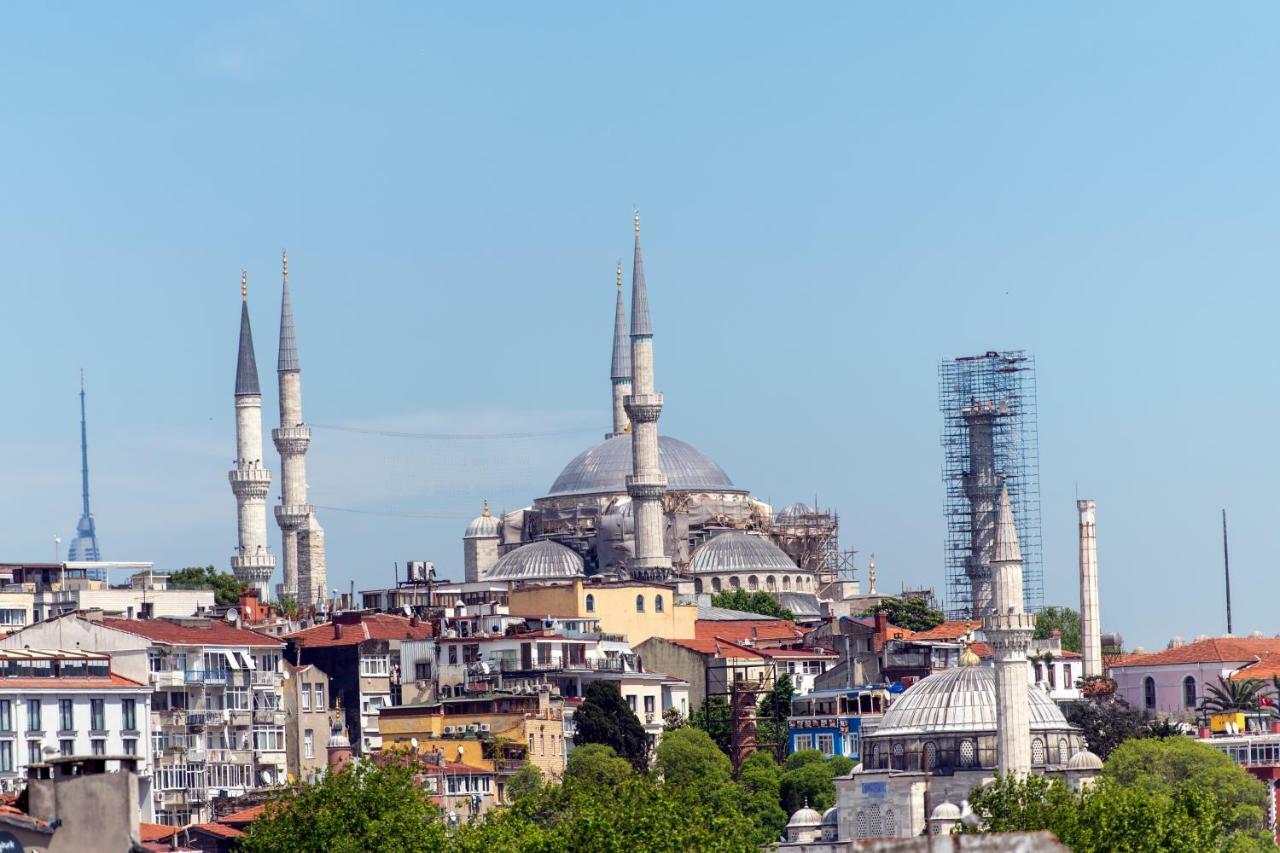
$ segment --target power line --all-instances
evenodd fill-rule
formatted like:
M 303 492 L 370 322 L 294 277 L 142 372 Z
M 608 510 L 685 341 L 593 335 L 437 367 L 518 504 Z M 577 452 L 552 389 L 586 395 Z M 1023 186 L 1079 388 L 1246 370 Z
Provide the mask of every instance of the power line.
M 527 438 L 534 438 L 581 434 L 600 431 L 598 427 L 589 427 L 543 431 L 497 433 L 434 433 L 381 430 L 344 426 L 311 423 L 313 428 L 387 437 L 435 440 L 493 440 Z

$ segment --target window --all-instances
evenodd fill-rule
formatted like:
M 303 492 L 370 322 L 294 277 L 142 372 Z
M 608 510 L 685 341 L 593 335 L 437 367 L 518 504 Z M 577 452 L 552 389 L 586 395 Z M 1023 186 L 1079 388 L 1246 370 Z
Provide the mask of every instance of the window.
M 138 740 L 135 738 L 127 738 L 123 740 L 123 748 L 126 755 L 137 755 Z
M 874 804 L 868 808 L 868 830 L 869 836 L 875 838 L 882 837 L 883 833 L 883 826 L 881 818 L 879 806 Z
M 855 838 L 867 838 L 867 821 L 865 811 L 859 810 L 856 815 L 855 826 Z
M 713 592 L 718 593 L 721 591 L 721 580 L 717 577 L 712 579 L 711 584 Z
M 644 710 L 646 714 L 653 714 L 655 711 L 655 697 L 651 695 L 647 695 L 643 697 Z
M 314 707 L 316 711 L 321 711 L 325 710 L 324 688 L 324 683 L 317 683 L 313 685 L 314 689 Z
M 813 736 L 807 734 L 803 735 L 795 735 L 795 751 L 808 750 L 813 748 Z
M 1047 667 L 1048 677 L 1050 687 L 1056 689 L 1057 685 L 1056 674 L 1057 669 L 1051 661 Z
M 1074 684 L 1072 679 L 1071 664 L 1069 663 L 1063 663 L 1063 685 L 1064 689 L 1070 689 Z
M 74 740 L 67 739 L 59 740 L 59 751 L 62 756 L 73 756 L 75 751 Z
M 42 705 L 40 699 L 29 699 L 27 702 L 27 712 L 28 718 L 27 731 L 42 731 L 43 727 L 41 717 L 41 711 Z
M 960 742 L 959 752 L 960 766 L 966 768 L 975 766 L 976 762 L 976 746 L 973 740 L 964 740 Z
M 791 580 L 789 576 L 784 576 L 782 580 L 782 587 L 784 591 L 791 589 Z
M 0 626 L 12 626 L 21 627 L 26 624 L 26 610 L 19 608 L 0 608 Z
M 585 598 L 585 609 L 587 613 L 595 613 L 595 600 L 593 594 L 587 594 Z
M 415 663 L 415 680 L 431 680 L 432 676 L 432 666 L 430 661 L 419 661 Z
M 254 750 L 259 751 L 281 751 L 285 749 L 284 731 L 283 727 L 265 726 L 253 726 Z
M 747 585 L 749 590 L 754 591 L 758 589 L 759 585 L 758 576 L 752 575 L 748 577 Z
M 122 702 L 122 717 L 123 721 L 122 728 L 126 731 L 137 731 L 136 704 L 136 699 L 124 699 Z
M 0 741 L 0 772 L 13 772 L 14 768 L 13 741 Z
M 643 595 L 637 595 L 636 597 L 635 606 L 636 612 L 645 612 L 645 606 L 644 599 Z
M 1183 697 L 1184 707 L 1191 709 L 1195 708 L 1197 703 L 1197 698 L 1196 683 L 1193 676 L 1188 675 L 1183 681 Z
M 37 740 L 28 741 L 28 764 L 34 764 L 43 762 L 42 747 L 42 742 Z
M 457 646 L 452 644 L 448 646 L 449 658 L 449 664 L 454 665 L 458 664 L 457 650 Z
M 61 731 L 66 731 L 70 732 L 75 730 L 74 718 L 73 701 L 69 699 L 59 700 L 60 717 L 59 722 Z
M 656 595 L 654 603 L 654 610 L 656 613 L 660 613 L 664 612 L 664 603 L 662 595 Z
M 310 684 L 304 684 L 301 685 L 301 694 L 300 692 L 301 703 L 300 707 L 302 712 L 309 712 L 311 709 L 311 693 Z
M 637 707 L 636 698 L 636 694 L 629 694 L 625 697 L 630 710 L 634 713 Z
M 312 729 L 306 729 L 304 732 L 304 758 L 310 759 L 314 757 L 314 733 Z
M 105 750 L 106 743 L 105 739 L 94 739 L 91 741 L 92 755 L 105 755 L 106 749 Z
M 360 664 L 360 676 L 383 676 L 389 674 L 389 658 L 385 655 L 361 655 Z M 456 647 L 450 646 L 451 663 L 456 663 Z
M 1147 676 L 1144 680 L 1144 707 L 1147 709 L 1154 709 L 1156 706 L 1156 685 L 1153 677 Z
M 1042 739 L 1037 737 L 1032 740 L 1031 747 L 1031 760 L 1033 765 L 1041 765 L 1045 763 L 1046 757 L 1045 743 Z
M 886 808 L 883 819 L 884 836 L 888 837 L 892 837 L 896 836 L 896 826 L 895 813 L 892 808 Z
M 90 699 L 91 707 L 91 730 L 96 731 L 102 731 L 106 729 L 105 718 L 105 700 L 100 698 Z
M 826 755 L 833 755 L 834 751 L 833 734 L 817 734 L 817 750 Z
M 924 770 L 933 770 L 937 765 L 937 745 L 934 741 L 929 741 L 924 744 L 923 752 L 924 764 Z
M 4 731 L 8 732 L 13 730 L 12 721 L 12 701 L 7 699 L 0 700 L 0 731 Z

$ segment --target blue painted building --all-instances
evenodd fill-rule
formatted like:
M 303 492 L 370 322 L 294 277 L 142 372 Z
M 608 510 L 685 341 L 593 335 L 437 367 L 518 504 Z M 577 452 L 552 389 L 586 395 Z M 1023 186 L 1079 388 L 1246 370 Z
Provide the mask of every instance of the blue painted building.
M 793 698 L 791 713 L 789 717 L 788 754 L 807 749 L 816 749 L 828 756 L 841 755 L 860 762 L 863 726 L 881 717 L 889 704 L 891 688 L 880 685 L 865 685 L 858 687 L 821 690 Z

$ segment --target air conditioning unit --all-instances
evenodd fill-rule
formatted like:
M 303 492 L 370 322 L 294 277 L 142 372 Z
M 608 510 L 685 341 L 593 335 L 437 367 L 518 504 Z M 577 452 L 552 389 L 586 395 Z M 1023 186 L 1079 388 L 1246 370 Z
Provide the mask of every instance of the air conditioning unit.
M 491 726 L 487 723 L 480 723 L 479 726 L 479 730 L 486 733 L 491 731 Z
M 447 725 L 443 727 L 443 733 L 446 735 L 452 735 L 455 731 L 455 727 L 451 725 Z
M 479 731 L 479 726 L 473 723 L 466 726 L 467 731 L 471 732 L 475 732 Z

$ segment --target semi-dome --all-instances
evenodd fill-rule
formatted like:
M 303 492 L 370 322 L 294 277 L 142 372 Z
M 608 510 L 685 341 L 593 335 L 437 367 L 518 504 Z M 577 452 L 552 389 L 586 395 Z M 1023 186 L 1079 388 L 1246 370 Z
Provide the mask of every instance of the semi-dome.
M 626 493 L 626 476 L 632 472 L 632 446 L 630 433 L 611 437 L 584 451 L 568 463 L 552 485 L 547 497 L 578 495 Z M 715 462 L 691 445 L 669 436 L 660 436 L 659 441 L 659 464 L 668 481 L 668 491 L 741 492 Z
M 549 580 L 582 577 L 584 565 L 581 557 L 570 549 L 551 540 L 540 540 L 517 548 L 502 556 L 485 576 L 485 580 Z
M 1097 755 L 1086 749 L 1084 749 L 1071 756 L 1066 767 L 1070 770 L 1101 770 L 1103 767 L 1103 762 Z
M 875 738 L 929 734 L 996 731 L 997 726 L 995 672 L 991 667 L 961 666 L 927 676 L 906 690 L 886 711 L 874 733 Z M 1030 729 L 1035 730 L 1067 731 L 1070 726 L 1057 706 L 1043 691 L 1029 690 L 1027 694 L 1029 709 Z
M 782 549 L 765 537 L 740 531 L 727 531 L 716 536 L 702 545 L 693 553 L 689 568 L 695 573 L 798 571 L 798 567 Z
M 490 513 L 487 499 L 484 503 L 482 514 L 471 520 L 465 531 L 464 538 L 496 538 L 499 534 L 499 520 Z
M 936 806 L 930 817 L 931 820 L 959 821 L 962 816 L 961 809 L 955 804 L 949 801 L 945 801 Z

